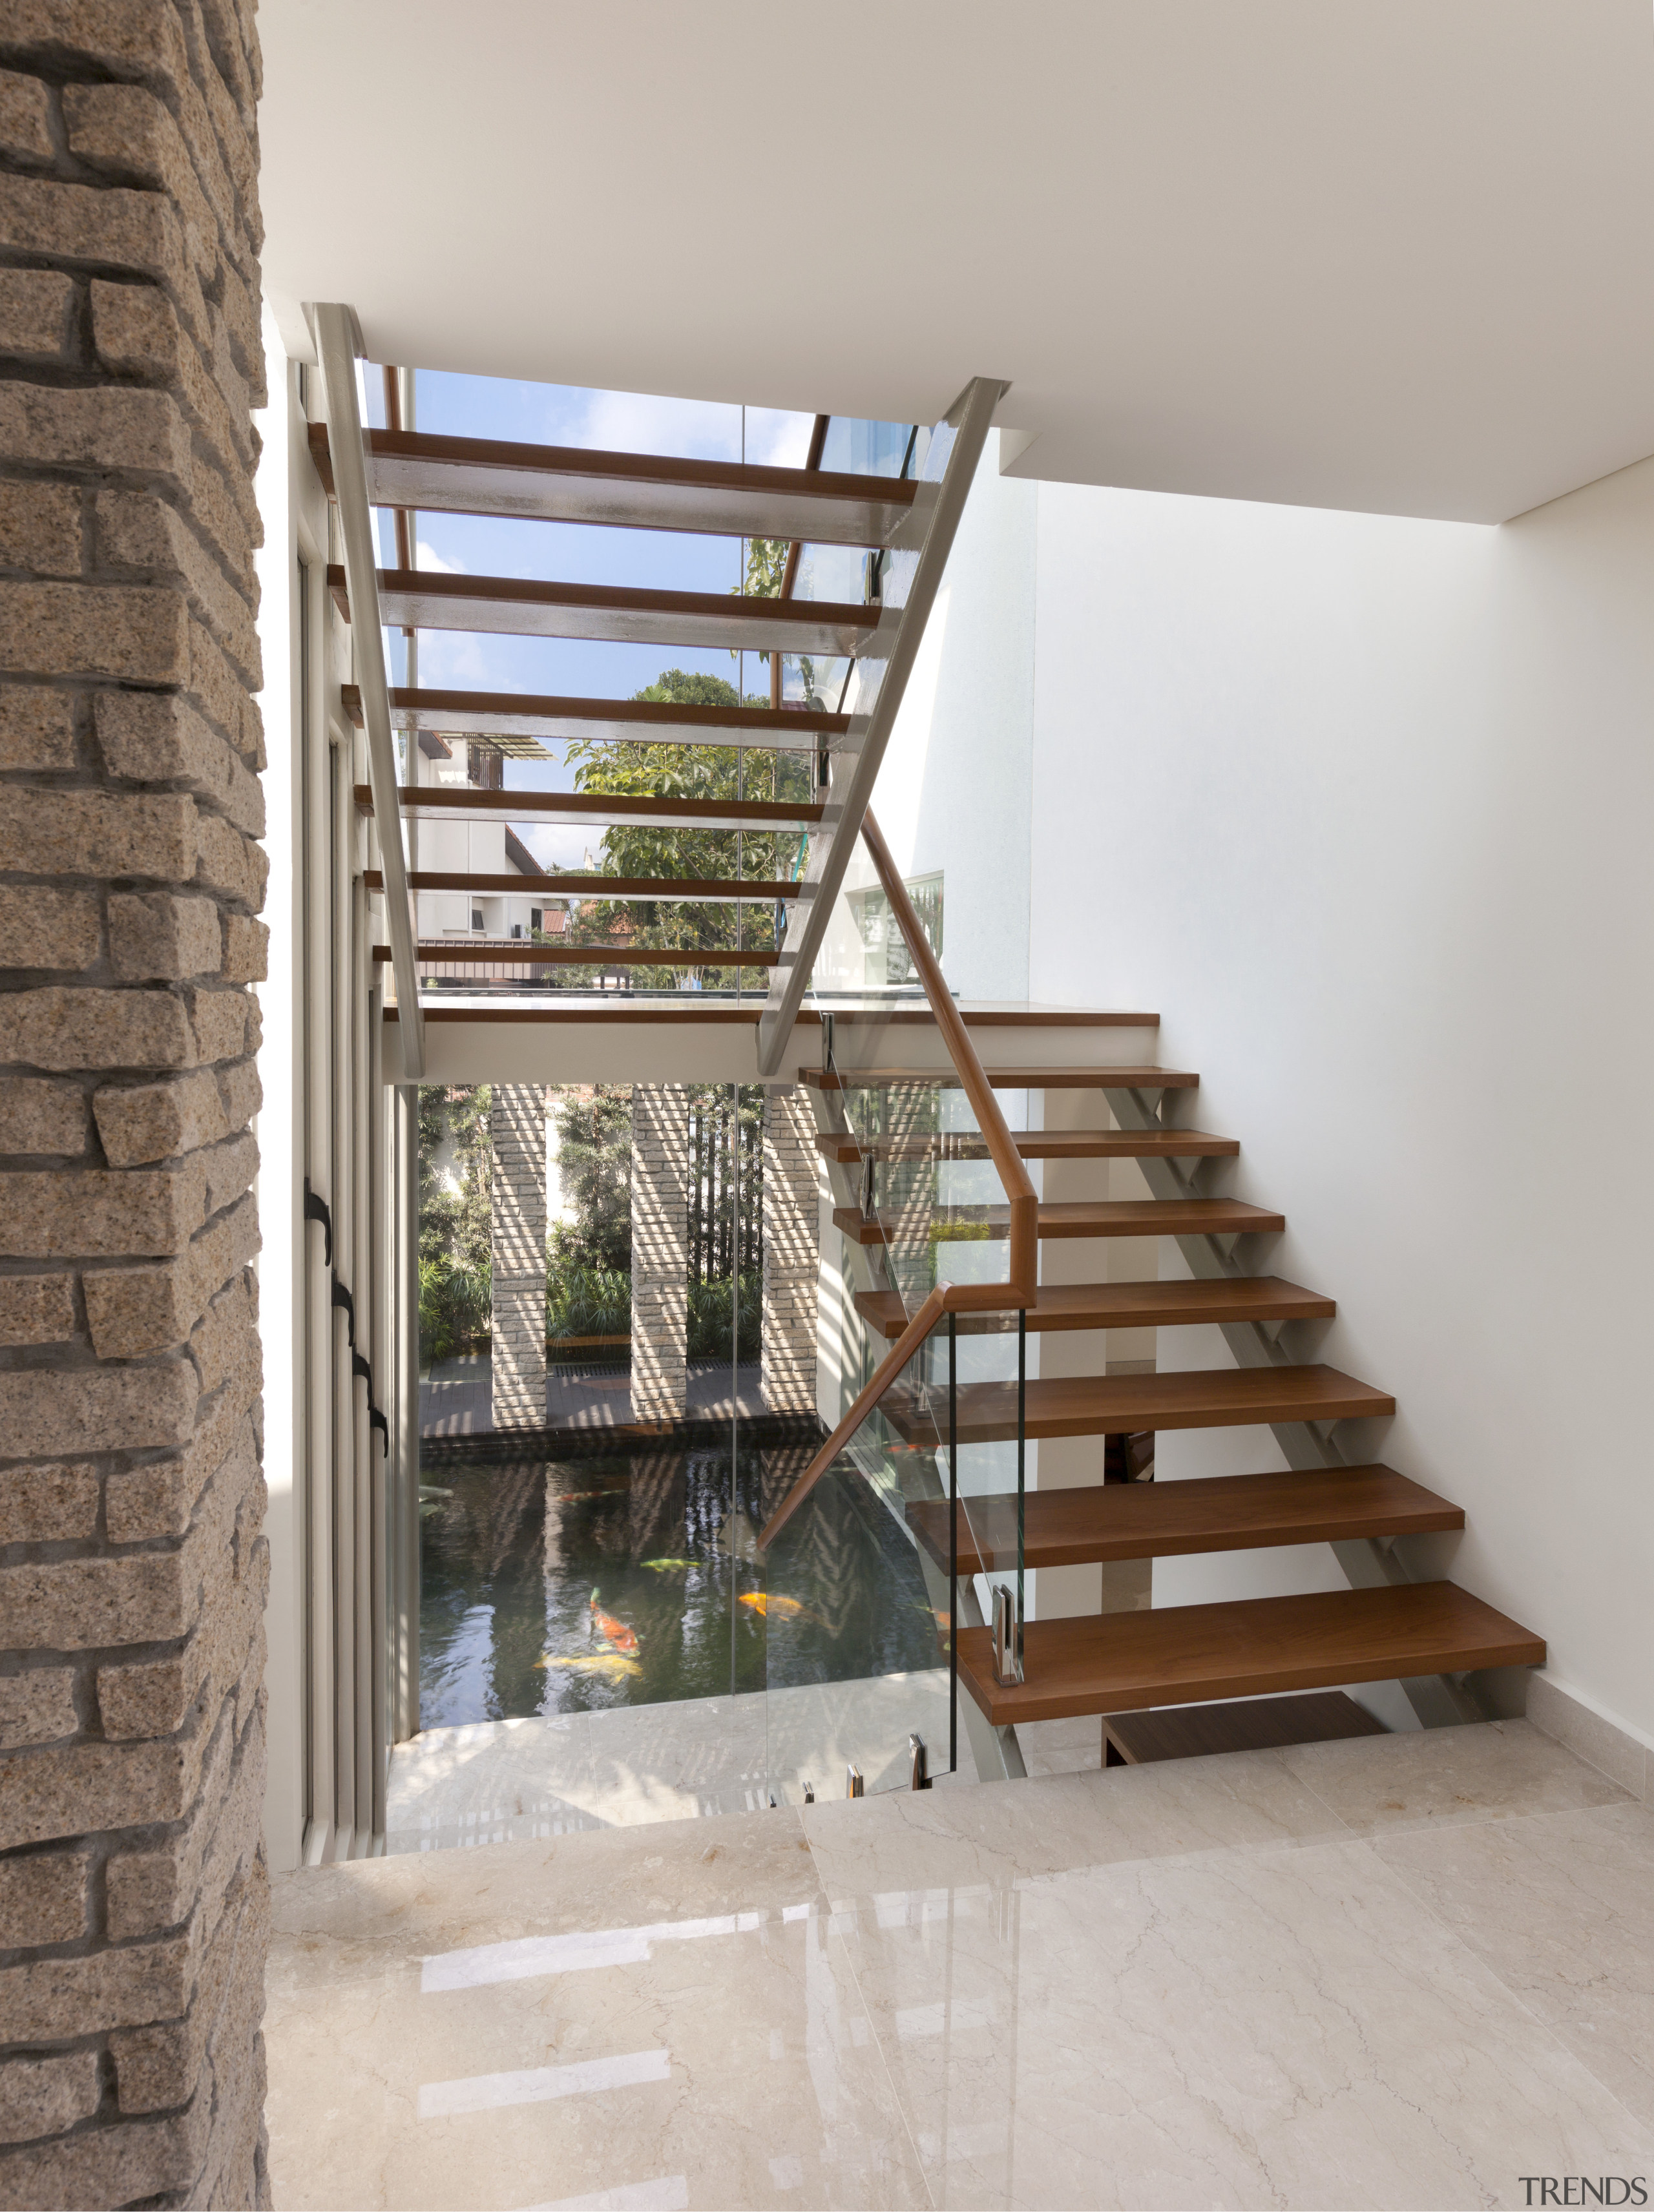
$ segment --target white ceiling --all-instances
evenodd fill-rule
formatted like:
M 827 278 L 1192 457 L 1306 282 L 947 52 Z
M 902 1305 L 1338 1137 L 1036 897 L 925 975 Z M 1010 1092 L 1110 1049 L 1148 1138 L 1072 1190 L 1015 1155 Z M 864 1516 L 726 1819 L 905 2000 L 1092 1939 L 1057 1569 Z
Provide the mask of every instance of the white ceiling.
M 1654 452 L 1654 30 L 1649 0 L 263 0 L 265 278 L 285 330 L 305 298 L 354 302 L 375 358 L 566 383 L 900 419 L 933 418 L 974 373 L 1012 380 L 1000 416 L 1014 472 L 1043 478 L 1467 520 L 1503 520 Z

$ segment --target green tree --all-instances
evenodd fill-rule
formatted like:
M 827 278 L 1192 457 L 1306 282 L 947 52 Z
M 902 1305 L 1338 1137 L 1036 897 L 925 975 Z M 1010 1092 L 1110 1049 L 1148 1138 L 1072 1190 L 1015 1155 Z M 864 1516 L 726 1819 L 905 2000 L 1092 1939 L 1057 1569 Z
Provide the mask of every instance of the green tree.
M 659 796 L 709 800 L 808 800 L 812 788 L 812 754 L 749 748 L 744 762 L 737 747 L 587 739 L 567 747 L 576 789 L 611 796 Z M 600 848 L 601 872 L 624 878 L 729 878 L 790 879 L 799 865 L 803 841 L 798 833 L 716 831 L 665 825 L 608 829 Z M 733 902 L 597 900 L 572 913 L 565 943 L 595 946 L 609 942 L 619 923 L 628 925 L 631 943 L 684 953 L 684 969 L 717 969 L 717 954 L 736 945 L 737 915 Z M 734 686 L 710 675 L 671 668 L 635 696 L 666 704 L 733 707 L 741 703 Z M 743 910 L 740 943 L 751 949 L 769 949 L 775 943 L 773 910 L 757 903 Z M 767 706 L 767 700 L 750 696 L 747 705 Z
M 420 1333 L 422 1364 L 443 1358 L 490 1334 L 491 1306 L 491 1152 L 489 1127 L 490 1086 L 424 1085 L 420 1087 L 418 1105 Z M 453 1146 L 453 1182 L 439 1178 L 436 1164 L 439 1150 L 451 1138 Z
M 562 1094 L 552 1113 L 557 1132 L 559 1175 L 565 1202 L 574 1209 L 574 1223 L 559 1222 L 552 1235 L 554 1251 L 559 1266 L 628 1273 L 631 1262 L 629 1177 L 631 1146 L 629 1087 L 602 1085 Z

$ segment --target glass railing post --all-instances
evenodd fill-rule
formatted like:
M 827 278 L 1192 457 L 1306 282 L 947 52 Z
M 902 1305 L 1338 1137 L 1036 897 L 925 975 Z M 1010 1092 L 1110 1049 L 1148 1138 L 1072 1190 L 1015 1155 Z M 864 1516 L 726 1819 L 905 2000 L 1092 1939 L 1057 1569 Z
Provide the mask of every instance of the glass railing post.
M 950 1686 L 949 1710 L 949 1771 L 958 1771 L 958 1627 L 960 1610 L 958 1591 L 958 1534 L 957 1314 L 948 1313 L 949 1600 L 947 1631 L 948 1636 Z
M 1023 1677 L 1024 1626 L 1025 1620 L 1025 1577 L 1026 1371 L 1026 1309 L 1018 1309 L 1017 1501 L 1016 1612 L 1015 1627 L 1017 1674 L 1019 1680 Z

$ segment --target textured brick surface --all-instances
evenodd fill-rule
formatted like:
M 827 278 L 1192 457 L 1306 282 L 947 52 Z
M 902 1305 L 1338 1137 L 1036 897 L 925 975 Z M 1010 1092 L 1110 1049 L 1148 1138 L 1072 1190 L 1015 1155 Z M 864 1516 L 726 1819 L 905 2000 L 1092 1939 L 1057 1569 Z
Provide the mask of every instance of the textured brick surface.
M 816 1407 L 819 1235 L 819 1173 L 813 1117 L 801 1085 L 766 1090 L 763 1137 L 763 1236 L 762 1283 L 761 1393 L 769 1411 L 814 1411 Z
M 689 1147 L 689 1095 L 684 1085 L 640 1086 L 632 1089 L 632 1149 L 630 1175 L 632 1273 L 631 1406 L 636 1419 L 678 1419 L 685 1414 L 687 1390 Z
M 0 1547 L 90 1539 L 95 1534 L 101 1488 L 96 1468 L 88 1462 L 42 1466 L 14 1465 L 0 1469 Z
M 263 1610 L 268 1587 L 256 1285 L 256 982 L 265 972 L 258 615 L 255 406 L 262 404 L 256 120 L 259 71 L 250 0 L 7 0 L 0 22 L 0 2206 L 267 2203 L 260 2143 L 262 1971 L 267 1912 L 261 1849 Z
M 78 1725 L 74 1698 L 73 1672 L 62 1668 L 36 1668 L 17 1674 L 0 1677 L 0 1747 L 9 1748 L 51 1741 L 75 1734 Z
M 500 1429 L 539 1429 L 546 1424 L 545 1302 L 547 1217 L 547 1183 L 544 1093 L 543 1086 L 496 1085 L 492 1086 L 490 1127 L 491 1151 L 491 1358 L 493 1424 Z
M 76 763 L 72 695 L 66 691 L 18 684 L 0 688 L 0 769 L 31 769 L 50 772 L 72 769 Z
M 69 1341 L 76 1331 L 72 1278 L 65 1273 L 45 1273 L 38 1275 L 0 1277 L 0 1345 L 38 1345 Z
M 0 2062 L 0 2142 L 13 2143 L 62 2132 L 95 2111 L 100 2095 L 98 2058 L 95 2051 L 85 2050 L 52 2057 L 33 2059 L 21 2057 Z
M 84 1094 L 76 1087 L 38 1078 L 0 1076 L 0 1153 L 15 1156 L 33 1154 L 80 1155 L 86 1150 L 88 1118 Z
M 0 346 L 9 355 L 26 362 L 63 355 L 70 339 L 69 319 L 76 292 L 70 279 L 55 272 L 30 270 L 0 270 Z
M 78 1850 L 21 1852 L 0 1860 L 0 1922 L 9 1945 L 22 1949 L 80 1941 L 87 1931 L 91 1862 L 87 1853 Z
M 39 885 L 0 885 L 0 968 L 79 970 L 97 958 L 102 921 L 96 895 L 87 891 L 61 890 Z

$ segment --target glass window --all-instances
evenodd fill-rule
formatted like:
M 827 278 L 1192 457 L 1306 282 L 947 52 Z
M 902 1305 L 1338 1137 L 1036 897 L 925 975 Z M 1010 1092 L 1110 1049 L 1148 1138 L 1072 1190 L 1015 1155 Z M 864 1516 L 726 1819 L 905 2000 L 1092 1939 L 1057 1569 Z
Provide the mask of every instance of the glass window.
M 888 900 L 881 889 L 874 887 L 848 892 L 847 896 L 863 945 L 865 988 L 885 988 L 911 984 L 916 978 L 908 948 L 891 916 Z M 929 945 L 939 960 L 943 951 L 943 872 L 938 871 L 904 882 Z

